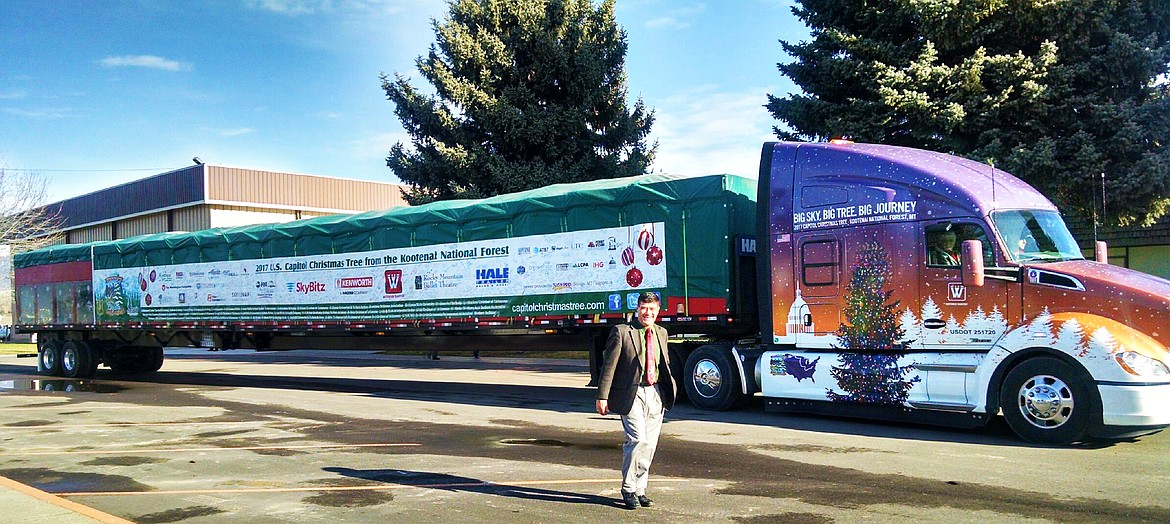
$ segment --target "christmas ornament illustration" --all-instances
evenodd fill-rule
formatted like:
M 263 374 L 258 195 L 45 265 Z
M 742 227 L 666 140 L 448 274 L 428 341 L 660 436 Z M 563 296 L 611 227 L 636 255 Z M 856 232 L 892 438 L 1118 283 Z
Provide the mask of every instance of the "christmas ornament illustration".
M 626 279 L 628 286 L 636 288 L 641 284 L 643 280 L 643 273 L 637 267 L 633 267 L 626 273 Z
M 647 262 L 651 265 L 658 265 L 662 262 L 663 258 L 663 252 L 658 246 L 654 245 L 647 250 L 646 254 Z
M 654 234 L 652 230 L 644 227 L 638 235 L 638 247 L 642 250 L 647 250 L 655 244 L 654 239 Z
M 621 256 L 623 264 L 627 266 L 632 265 L 635 261 L 635 253 L 631 247 L 626 247 L 623 251 Z

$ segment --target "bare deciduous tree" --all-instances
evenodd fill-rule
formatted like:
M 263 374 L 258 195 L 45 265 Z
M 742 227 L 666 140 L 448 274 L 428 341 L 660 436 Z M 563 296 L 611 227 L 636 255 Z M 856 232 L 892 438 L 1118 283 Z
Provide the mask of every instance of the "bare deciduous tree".
M 59 210 L 45 205 L 47 197 L 47 180 L 38 173 L 24 170 L 12 169 L 0 162 L 0 244 L 9 244 L 13 254 L 57 243 L 61 224 Z

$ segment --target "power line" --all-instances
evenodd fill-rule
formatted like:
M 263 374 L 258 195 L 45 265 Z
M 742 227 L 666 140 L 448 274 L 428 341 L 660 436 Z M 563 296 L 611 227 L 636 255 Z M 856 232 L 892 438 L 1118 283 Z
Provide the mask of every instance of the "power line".
M 168 167 L 162 167 L 158 168 L 142 168 L 120 169 L 51 169 L 29 168 L 20 168 L 19 170 L 25 171 L 48 172 L 119 172 L 142 171 L 168 171 L 180 168 Z

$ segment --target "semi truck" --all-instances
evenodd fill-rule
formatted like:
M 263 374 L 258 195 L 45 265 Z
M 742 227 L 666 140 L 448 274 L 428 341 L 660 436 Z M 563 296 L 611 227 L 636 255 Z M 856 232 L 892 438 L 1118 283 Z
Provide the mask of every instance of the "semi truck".
M 1054 204 L 1024 182 L 993 166 L 946 154 L 900 147 L 836 141 L 824 143 L 764 143 L 757 180 L 731 175 L 685 177 L 658 174 L 553 186 L 478 200 L 460 200 L 275 224 L 159 234 L 85 244 L 53 246 L 15 256 L 18 330 L 38 334 L 38 370 L 45 375 L 90 378 L 103 363 L 117 374 L 160 370 L 166 346 L 275 350 L 307 348 L 399 350 L 588 349 L 594 380 L 609 329 L 631 317 L 641 292 L 658 293 L 663 304 L 660 322 L 671 331 L 670 351 L 687 398 L 700 409 L 727 410 L 759 396 L 768 410 L 978 427 L 1001 415 L 1016 434 L 1033 442 L 1057 444 L 1151 433 L 1170 425 L 1170 281 L 1107 264 L 1107 247 L 1098 242 L 1093 260 L 1086 260 Z

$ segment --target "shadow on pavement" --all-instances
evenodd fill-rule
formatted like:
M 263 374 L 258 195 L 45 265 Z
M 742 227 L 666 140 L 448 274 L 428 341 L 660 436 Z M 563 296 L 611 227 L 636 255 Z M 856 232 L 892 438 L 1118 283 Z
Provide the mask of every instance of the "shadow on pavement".
M 390 469 L 360 470 L 341 467 L 325 467 L 324 471 L 369 481 L 454 492 L 469 492 L 548 502 L 559 502 L 579 504 L 591 504 L 612 507 L 620 507 L 620 501 L 612 498 L 547 489 L 496 483 L 466 477 L 437 473 Z

